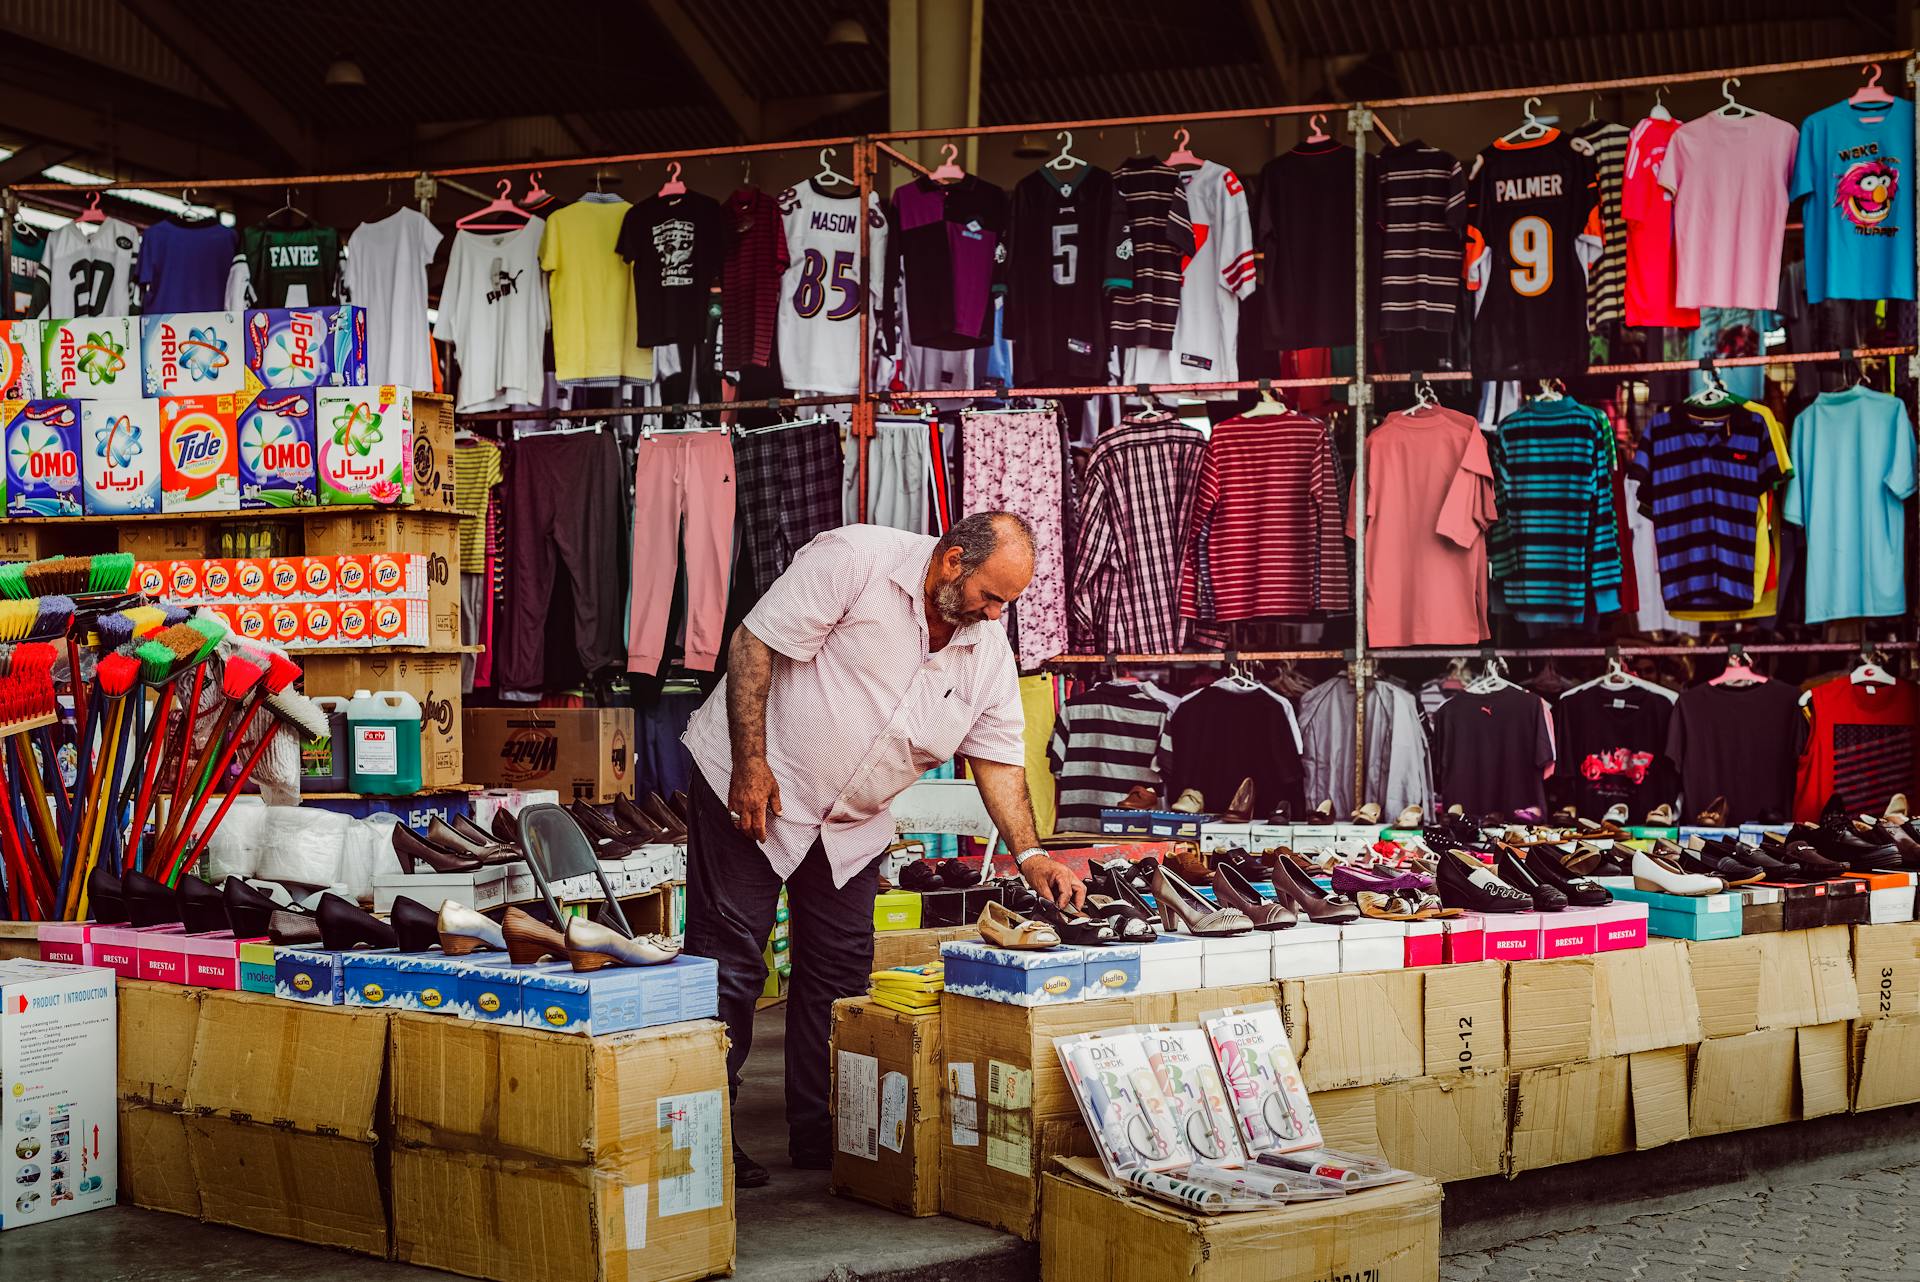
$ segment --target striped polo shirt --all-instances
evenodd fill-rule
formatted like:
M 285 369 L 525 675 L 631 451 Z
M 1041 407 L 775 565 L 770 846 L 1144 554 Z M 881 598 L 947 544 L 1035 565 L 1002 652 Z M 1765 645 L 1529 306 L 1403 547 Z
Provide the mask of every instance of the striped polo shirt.
M 1048 754 L 1058 782 L 1056 831 L 1098 833 L 1101 809 L 1118 805 L 1136 783 L 1160 790 L 1162 785 L 1155 758 L 1171 706 L 1136 683 L 1108 682 L 1067 701 L 1057 715 Z
M 1488 531 L 1490 569 L 1508 609 L 1525 622 L 1579 623 L 1592 614 L 1618 612 L 1622 573 L 1611 487 L 1612 435 L 1603 415 L 1569 397 L 1531 400 L 1500 422 L 1492 454 L 1499 517 Z
M 1669 609 L 1738 610 L 1754 605 L 1759 499 L 1783 479 L 1765 420 L 1743 406 L 1733 404 L 1707 409 L 1680 404 L 1654 416 L 1629 470 L 1639 481 L 1639 504 L 1652 521 L 1664 600 Z
M 1153 156 L 1129 158 L 1114 171 L 1114 184 L 1122 199 L 1132 250 L 1132 286 L 1115 292 L 1111 302 L 1110 339 L 1116 346 L 1171 350 L 1179 312 L 1185 260 L 1195 252 L 1195 234 L 1189 218 L 1186 189 L 1175 170 Z
M 1623 319 L 1626 275 L 1626 241 L 1623 201 L 1625 159 L 1630 131 L 1623 125 L 1597 120 L 1576 130 L 1574 136 L 1588 143 L 1593 151 L 1598 180 L 1603 241 L 1600 259 L 1590 270 L 1587 303 L 1589 328 L 1593 330 Z

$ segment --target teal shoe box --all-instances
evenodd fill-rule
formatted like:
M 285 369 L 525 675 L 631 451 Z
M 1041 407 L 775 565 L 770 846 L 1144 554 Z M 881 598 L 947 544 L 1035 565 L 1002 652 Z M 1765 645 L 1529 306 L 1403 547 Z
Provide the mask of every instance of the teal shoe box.
M 1736 937 L 1743 933 L 1743 899 L 1739 894 L 1724 893 L 1702 896 L 1684 896 L 1641 890 L 1624 878 L 1609 878 L 1602 881 L 1618 900 L 1648 904 L 1648 934 L 1655 936 L 1700 941 Z
M 274 995 L 279 998 L 315 1004 L 344 1005 L 344 953 L 318 948 L 276 946 L 274 956 Z
M 713 959 L 683 955 L 668 964 L 640 967 L 612 967 L 588 973 L 575 973 L 567 962 L 528 967 L 522 979 L 522 1023 L 525 1027 L 585 1035 L 598 1035 L 717 1016 L 717 964 Z

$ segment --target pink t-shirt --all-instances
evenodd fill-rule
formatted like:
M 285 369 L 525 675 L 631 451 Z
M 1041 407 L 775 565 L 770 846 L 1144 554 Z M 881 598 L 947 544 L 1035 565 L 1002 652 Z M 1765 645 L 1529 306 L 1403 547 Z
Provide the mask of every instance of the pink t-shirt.
M 1676 262 L 1675 303 L 1685 308 L 1710 306 L 1778 310 L 1782 250 L 1789 202 L 1789 187 L 1798 138 L 1797 127 L 1762 112 L 1740 118 L 1711 114 L 1685 124 L 1673 135 L 1657 175 L 1661 186 L 1674 193 L 1674 231 Z
M 1658 172 L 1673 134 L 1682 126 L 1678 120 L 1649 117 L 1640 121 L 1631 132 L 1623 169 L 1622 213 L 1626 226 L 1625 324 L 1631 327 L 1661 327 L 1694 328 L 1701 322 L 1698 310 L 1675 306 L 1673 196 L 1659 185 Z
M 1369 483 L 1367 500 L 1366 583 L 1369 646 L 1388 647 L 1421 644 L 1476 644 L 1487 637 L 1488 557 L 1484 534 L 1496 516 L 1492 471 L 1485 437 L 1472 417 L 1444 407 L 1391 414 L 1367 436 Z M 1353 534 L 1350 502 L 1347 534 Z

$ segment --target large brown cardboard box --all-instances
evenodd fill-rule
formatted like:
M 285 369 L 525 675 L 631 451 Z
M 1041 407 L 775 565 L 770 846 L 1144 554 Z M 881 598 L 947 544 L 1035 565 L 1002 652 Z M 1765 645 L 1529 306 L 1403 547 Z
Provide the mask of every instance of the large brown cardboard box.
M 189 1157 L 205 1220 L 260 1233 L 387 1257 L 391 1241 L 382 1184 L 382 1155 L 372 1143 L 209 1115 L 186 1117 Z
M 1833 926 L 1691 943 L 1691 966 L 1703 1031 L 1707 1038 L 1734 1037 L 1754 1032 L 1817 1025 L 1858 1018 L 1862 1002 L 1852 965 L 1852 941 L 1847 927 Z
M 1505 1074 L 1497 1070 L 1453 1071 L 1443 1075 L 1315 1094 L 1311 1099 L 1326 1147 L 1380 1157 L 1401 1168 L 1443 1182 L 1499 1174 L 1505 1169 L 1508 1121 L 1508 1088 Z
M 970 925 L 895 931 L 877 931 L 874 936 L 873 970 L 877 971 L 898 967 L 927 965 L 939 961 L 939 945 L 945 941 L 978 940 L 978 926 Z
M 1595 987 L 1593 1057 L 1609 1057 L 1697 1044 L 1702 1038 L 1701 1019 L 1691 975 L 1691 960 L 1686 941 L 1655 938 L 1644 947 L 1599 954 L 1593 958 Z
M 1875 925 L 1859 925 L 1852 928 L 1854 966 L 1861 1021 L 1872 1021 L 1920 1014 L 1920 922 L 1904 922 Z
M 1920 1015 L 1910 1014 L 1855 1022 L 1851 1027 L 1855 1085 L 1851 1108 L 1861 1112 L 1920 1101 L 1920 1073 L 1914 1070 L 1920 1062 Z
M 1701 1136 L 1805 1120 L 1846 1110 L 1852 1097 L 1850 1088 L 1851 1046 L 1846 1022 L 1823 1025 L 1766 1029 L 1733 1037 L 1708 1039 L 1700 1045 L 1694 1062 L 1691 1093 L 1691 1134 Z
M 1508 964 L 1487 961 L 1421 969 L 1424 981 L 1424 1072 L 1429 1075 L 1503 1069 L 1506 1065 L 1505 1007 Z
M 209 990 L 122 978 L 117 987 L 119 1036 L 118 1055 L 118 1095 L 121 1100 L 174 1110 L 185 1102 L 202 1000 Z
M 186 520 L 148 521 L 135 519 L 117 522 L 118 551 L 134 556 L 137 561 L 157 561 L 199 559 L 220 555 L 217 544 L 212 539 L 213 522 Z M 10 554 L 0 559 L 14 559 Z M 263 517 L 271 514 L 262 512 Z
M 455 428 L 452 396 L 416 391 L 412 395 L 414 422 L 413 468 L 415 487 L 414 511 L 455 512 L 456 491 L 453 464 L 455 448 Z
M 1510 1072 L 1511 1112 L 1507 1170 L 1510 1176 L 1547 1166 L 1662 1145 L 1688 1137 L 1688 1048 L 1679 1046 L 1574 1063 L 1564 1063 Z
M 714 1021 L 695 1021 L 591 1038 L 404 1013 L 392 1022 L 392 1201 L 397 1259 L 505 1282 L 682 1282 L 732 1271 L 735 1229 L 724 1027 Z
M 427 560 L 429 646 L 444 647 L 460 645 L 459 545 L 457 515 L 406 509 L 357 508 L 306 519 L 304 549 L 308 555 L 340 555 L 391 552 L 424 554 Z
M 1593 1030 L 1596 1008 L 1596 982 L 1593 956 L 1578 956 L 1516 963 L 1509 966 L 1506 1026 L 1508 1043 L 1507 1064 L 1516 1071 L 1558 1064 L 1582 1063 L 1593 1059 Z
M 462 739 L 462 701 L 460 656 L 396 652 L 370 652 L 360 653 L 302 655 L 302 688 L 306 694 L 350 696 L 357 690 L 399 690 L 413 695 L 422 707 L 422 769 L 424 789 L 446 788 L 469 782 L 463 773 L 465 763 Z
M 1439 1276 L 1441 1188 L 1432 1180 L 1418 1179 L 1333 1200 L 1303 1203 L 1274 1210 L 1213 1216 L 1193 1215 L 1165 1202 L 1126 1192 L 1088 1158 L 1065 1158 L 1045 1176 L 1045 1208 L 1040 1237 L 1041 1275 L 1045 1282 L 1247 1282 L 1366 1280 L 1370 1282 L 1434 1282 Z
M 563 802 L 577 800 L 600 804 L 633 793 L 634 714 L 632 708 L 564 709 L 523 707 L 469 708 L 465 715 L 465 740 L 469 781 L 493 786 L 557 789 Z
M 119 1106 L 118 1159 L 121 1196 L 135 1206 L 198 1218 L 202 1211 L 199 1188 L 193 1173 L 187 1135 L 187 1116 L 170 1108 L 152 1107 L 123 1100 Z
M 1310 1092 L 1345 1088 L 1418 1077 L 1424 1072 L 1426 1038 L 1423 1008 L 1424 973 L 1419 969 L 1310 977 L 1300 981 L 1302 996 L 1291 1033 L 1305 1038 L 1299 1061 L 1303 1081 Z
M 862 997 L 834 1003 L 832 1039 L 832 1087 L 836 1140 L 830 1188 L 836 1193 L 917 1217 L 940 1213 L 941 1021 L 939 1010 L 911 1016 Z

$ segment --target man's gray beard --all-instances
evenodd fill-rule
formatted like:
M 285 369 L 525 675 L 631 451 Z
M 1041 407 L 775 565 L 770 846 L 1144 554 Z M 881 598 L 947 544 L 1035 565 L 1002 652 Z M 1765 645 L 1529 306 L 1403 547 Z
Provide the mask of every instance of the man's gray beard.
M 961 626 L 978 621 L 980 616 L 965 611 L 962 589 L 965 578 L 937 585 L 934 595 L 934 605 L 942 620 L 954 626 Z

